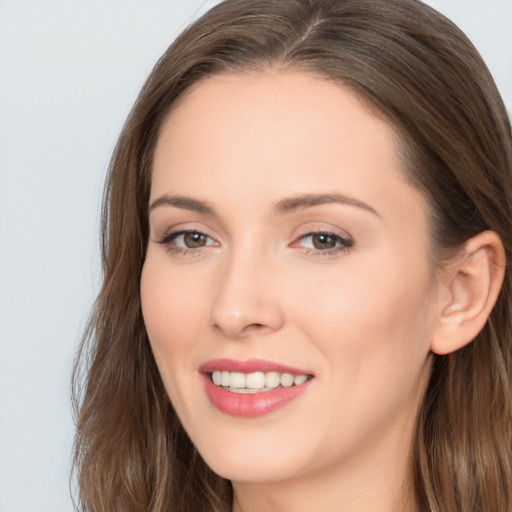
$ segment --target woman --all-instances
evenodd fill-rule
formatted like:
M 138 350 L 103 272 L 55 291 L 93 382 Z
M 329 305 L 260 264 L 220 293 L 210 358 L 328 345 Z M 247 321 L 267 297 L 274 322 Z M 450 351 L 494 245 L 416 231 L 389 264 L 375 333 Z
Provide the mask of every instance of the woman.
M 508 116 L 488 70 L 465 36 L 449 21 L 417 0 L 226 0 L 186 30 L 161 58 L 140 94 L 116 147 L 107 183 L 103 222 L 104 281 L 79 359 L 88 361 L 83 396 L 79 394 L 76 461 L 83 511 L 244 511 L 260 510 L 485 511 L 512 510 L 511 275 L 506 263 L 512 252 L 512 136 Z

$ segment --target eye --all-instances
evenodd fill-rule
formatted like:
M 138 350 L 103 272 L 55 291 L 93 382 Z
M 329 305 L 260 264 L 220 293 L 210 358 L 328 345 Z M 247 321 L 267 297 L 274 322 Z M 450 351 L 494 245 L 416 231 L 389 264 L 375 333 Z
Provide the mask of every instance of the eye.
M 347 250 L 354 245 L 353 240 L 346 238 L 344 238 L 334 233 L 328 232 L 316 232 L 312 233 L 309 233 L 300 237 L 298 241 L 294 243 L 294 247 L 301 247 L 315 253 L 321 253 L 324 255 L 330 255 Z
M 212 240 L 202 233 L 198 232 L 192 232 L 190 231 L 177 234 L 173 239 L 176 246 L 189 249 L 194 249 L 208 245 L 208 242 Z
M 303 240 L 308 240 L 308 245 L 312 248 L 319 250 L 327 250 L 335 248 L 339 242 L 339 238 L 327 233 L 315 233 L 303 238 Z
M 209 236 L 197 230 L 182 230 L 166 234 L 162 239 L 158 240 L 159 244 L 167 246 L 168 251 L 178 253 L 185 253 L 189 251 L 201 250 L 203 247 L 217 245 L 217 243 Z

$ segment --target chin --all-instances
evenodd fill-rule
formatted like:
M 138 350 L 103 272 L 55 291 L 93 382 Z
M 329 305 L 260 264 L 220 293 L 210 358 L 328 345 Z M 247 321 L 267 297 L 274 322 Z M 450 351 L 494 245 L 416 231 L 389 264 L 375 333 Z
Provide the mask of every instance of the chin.
M 290 460 L 285 462 L 283 458 L 274 454 L 273 457 L 254 457 L 243 452 L 224 454 L 219 457 L 204 457 L 207 464 L 215 473 L 222 477 L 234 482 L 244 482 L 259 483 L 286 480 L 295 476 L 290 468 L 297 468 L 297 464 Z
M 297 430 L 279 427 L 276 432 L 276 426 L 263 432 L 253 426 L 243 425 L 239 428 L 233 429 L 216 426 L 212 423 L 212 432 L 199 436 L 192 435 L 192 440 L 208 466 L 217 474 L 232 481 L 243 482 L 264 482 L 284 480 L 297 476 L 311 466 L 311 461 L 315 459 L 307 455 L 316 452 L 317 447 L 305 444 L 304 433 Z

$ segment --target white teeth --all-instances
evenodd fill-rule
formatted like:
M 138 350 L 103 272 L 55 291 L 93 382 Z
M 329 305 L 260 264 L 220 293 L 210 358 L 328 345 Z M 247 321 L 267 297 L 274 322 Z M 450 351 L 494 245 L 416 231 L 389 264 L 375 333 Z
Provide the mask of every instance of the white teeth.
M 231 387 L 227 389 L 231 392 L 233 392 L 241 394 L 253 394 L 265 391 L 269 391 L 269 389 L 265 388 L 231 388 Z
M 212 380 L 215 385 L 230 389 L 229 391 L 240 393 L 256 393 L 262 391 L 267 391 L 280 386 L 285 387 L 302 384 L 308 380 L 308 376 L 304 374 L 300 375 L 295 375 L 288 373 L 280 373 L 275 371 L 267 372 L 254 372 L 246 374 L 240 372 L 212 371 Z
M 246 375 L 242 373 L 236 372 L 232 372 L 230 375 L 230 382 L 229 387 L 234 388 L 246 388 Z
M 255 372 L 253 373 L 247 374 L 246 379 L 246 387 L 249 388 L 261 388 L 265 387 L 265 374 L 262 372 Z
M 285 387 L 289 387 L 293 385 L 294 381 L 294 377 L 293 375 L 288 373 L 283 373 L 285 374 L 282 374 L 280 379 L 281 385 Z
M 294 377 L 294 385 L 298 385 L 302 384 L 307 380 L 307 376 L 305 375 L 298 375 Z
M 280 374 L 277 372 L 267 372 L 265 378 L 265 383 L 266 387 L 271 388 L 275 388 L 279 386 L 280 384 Z

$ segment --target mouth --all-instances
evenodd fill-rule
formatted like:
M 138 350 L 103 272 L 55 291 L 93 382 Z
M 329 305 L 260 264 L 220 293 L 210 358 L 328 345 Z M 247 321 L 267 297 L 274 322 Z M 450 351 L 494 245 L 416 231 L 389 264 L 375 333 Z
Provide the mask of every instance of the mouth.
M 247 373 L 216 370 L 208 374 L 208 375 L 213 384 L 223 389 L 232 393 L 247 394 L 266 392 L 279 388 L 288 388 L 294 386 L 299 386 L 314 377 L 312 375 L 304 374 L 295 374 L 284 372 L 271 371 L 267 372 L 262 371 Z
M 254 360 L 241 361 L 225 359 L 208 361 L 199 368 L 203 377 L 206 395 L 214 407 L 222 412 L 233 416 L 254 417 L 264 415 L 284 406 L 302 395 L 314 379 L 314 374 L 307 371 L 267 361 L 252 359 Z

